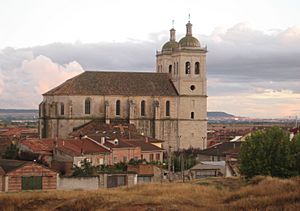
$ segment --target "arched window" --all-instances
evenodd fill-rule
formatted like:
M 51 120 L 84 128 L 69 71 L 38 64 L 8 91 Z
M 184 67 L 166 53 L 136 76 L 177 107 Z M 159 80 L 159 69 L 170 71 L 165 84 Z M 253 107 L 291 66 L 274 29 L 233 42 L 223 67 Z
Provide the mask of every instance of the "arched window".
M 166 101 L 166 116 L 170 116 L 170 101 Z
M 119 116 L 120 114 L 120 100 L 117 100 L 116 103 L 116 115 Z
M 191 119 L 194 119 L 194 112 L 191 112 Z
M 185 65 L 185 72 L 186 74 L 190 74 L 191 73 L 190 70 L 190 62 L 186 62 Z
M 145 116 L 145 102 L 143 99 L 141 102 L 141 116 Z
M 195 73 L 196 75 L 200 74 L 200 64 L 201 63 L 197 62 L 195 64 Z
M 172 71 L 172 65 L 169 65 L 169 72 L 171 75 Z
M 64 103 L 61 103 L 60 106 L 60 114 L 63 115 L 64 115 L 65 111 L 64 113 Z
M 91 112 L 91 101 L 88 97 L 85 101 L 85 114 L 90 114 Z

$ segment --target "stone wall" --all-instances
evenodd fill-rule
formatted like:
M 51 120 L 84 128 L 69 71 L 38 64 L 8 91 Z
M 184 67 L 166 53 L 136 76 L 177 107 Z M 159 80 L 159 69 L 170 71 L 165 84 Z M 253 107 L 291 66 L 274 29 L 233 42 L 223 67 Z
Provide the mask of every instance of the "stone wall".
M 99 188 L 100 180 L 99 182 L 100 178 L 97 176 L 95 177 L 60 177 L 58 183 L 58 189 L 63 190 L 71 190 L 78 189 L 91 190 L 95 190 Z

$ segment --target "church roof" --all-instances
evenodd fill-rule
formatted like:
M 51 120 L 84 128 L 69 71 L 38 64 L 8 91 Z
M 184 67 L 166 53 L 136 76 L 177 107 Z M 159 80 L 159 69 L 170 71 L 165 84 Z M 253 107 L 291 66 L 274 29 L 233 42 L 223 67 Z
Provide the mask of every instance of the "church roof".
M 178 94 L 168 74 L 166 73 L 159 73 L 117 72 L 86 71 L 66 81 L 60 85 L 53 89 L 43 94 L 44 96 L 51 95 L 116 95 L 139 96 L 177 96 Z

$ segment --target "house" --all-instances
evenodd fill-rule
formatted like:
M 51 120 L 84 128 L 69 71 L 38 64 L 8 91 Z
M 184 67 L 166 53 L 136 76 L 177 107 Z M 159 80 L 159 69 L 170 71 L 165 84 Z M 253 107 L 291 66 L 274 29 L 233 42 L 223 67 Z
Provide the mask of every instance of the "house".
M 71 175 L 72 173 L 72 169 L 74 165 L 81 166 L 82 161 L 86 159 L 94 166 L 103 165 L 107 165 L 111 164 L 111 154 L 110 149 L 87 137 L 83 137 L 80 139 L 34 139 L 22 140 L 19 145 L 20 155 L 21 159 L 32 160 L 36 160 L 62 173 L 62 174 Z
M 154 165 L 139 163 L 141 164 L 133 165 L 128 165 L 127 167 L 127 171 L 129 172 L 133 172 L 137 173 L 137 183 L 139 184 L 153 182 L 161 182 L 164 178 L 164 170 Z
M 86 158 L 94 166 L 102 165 L 111 163 L 110 156 L 110 150 L 106 147 L 96 142 L 89 138 L 83 137 L 85 138 L 69 140 L 59 139 L 56 142 L 54 139 L 53 154 L 53 160 L 63 162 L 70 162 L 74 165 L 80 166 L 82 161 Z
M 192 179 L 197 179 L 201 178 L 210 177 L 225 176 L 225 161 L 204 161 L 197 164 L 194 166 L 189 170 L 192 177 Z
M 236 141 L 232 142 L 225 142 L 219 143 L 209 147 L 206 149 L 199 152 L 198 157 L 197 159 L 200 161 L 224 161 L 229 159 L 232 160 L 236 160 L 238 156 L 240 151 L 240 147 L 242 143 L 242 141 Z
M 57 188 L 57 181 L 58 173 L 44 166 L 38 164 L 34 162 L 23 161 L 17 160 L 12 160 L 0 159 L 0 191 L 9 192 L 21 191 L 30 190 L 52 190 Z
M 26 140 L 21 140 L 18 145 L 19 151 L 19 158 L 23 160 L 35 160 L 40 162 L 44 164 L 44 165 L 51 166 L 52 159 L 53 155 L 53 139 L 24 139 Z
M 157 162 L 162 163 L 163 161 L 163 154 L 165 150 L 151 143 L 146 139 L 147 140 L 141 139 L 136 139 L 132 140 L 132 139 L 130 140 L 126 140 L 127 142 L 135 146 L 140 147 L 141 151 L 141 155 L 140 159 L 144 160 L 148 162 Z
M 110 155 L 111 162 L 110 164 L 120 163 L 121 162 L 125 162 L 125 163 L 133 159 L 137 160 L 141 159 L 141 148 L 128 142 L 121 139 L 116 138 L 112 140 L 106 140 L 105 137 L 97 135 L 92 135 L 87 137 L 92 140 L 93 140 L 98 143 L 110 150 L 111 154 Z

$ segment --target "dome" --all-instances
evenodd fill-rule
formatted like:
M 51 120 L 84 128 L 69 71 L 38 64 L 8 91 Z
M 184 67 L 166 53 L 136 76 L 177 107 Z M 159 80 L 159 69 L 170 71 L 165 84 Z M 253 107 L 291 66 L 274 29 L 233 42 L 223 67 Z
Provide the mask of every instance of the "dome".
M 200 42 L 194 37 L 190 35 L 186 35 L 186 36 L 182 38 L 179 42 L 179 45 L 182 47 L 200 47 Z
M 179 45 L 178 42 L 174 41 L 169 41 L 165 43 L 162 48 L 162 51 L 171 51 L 176 48 L 178 48 Z

